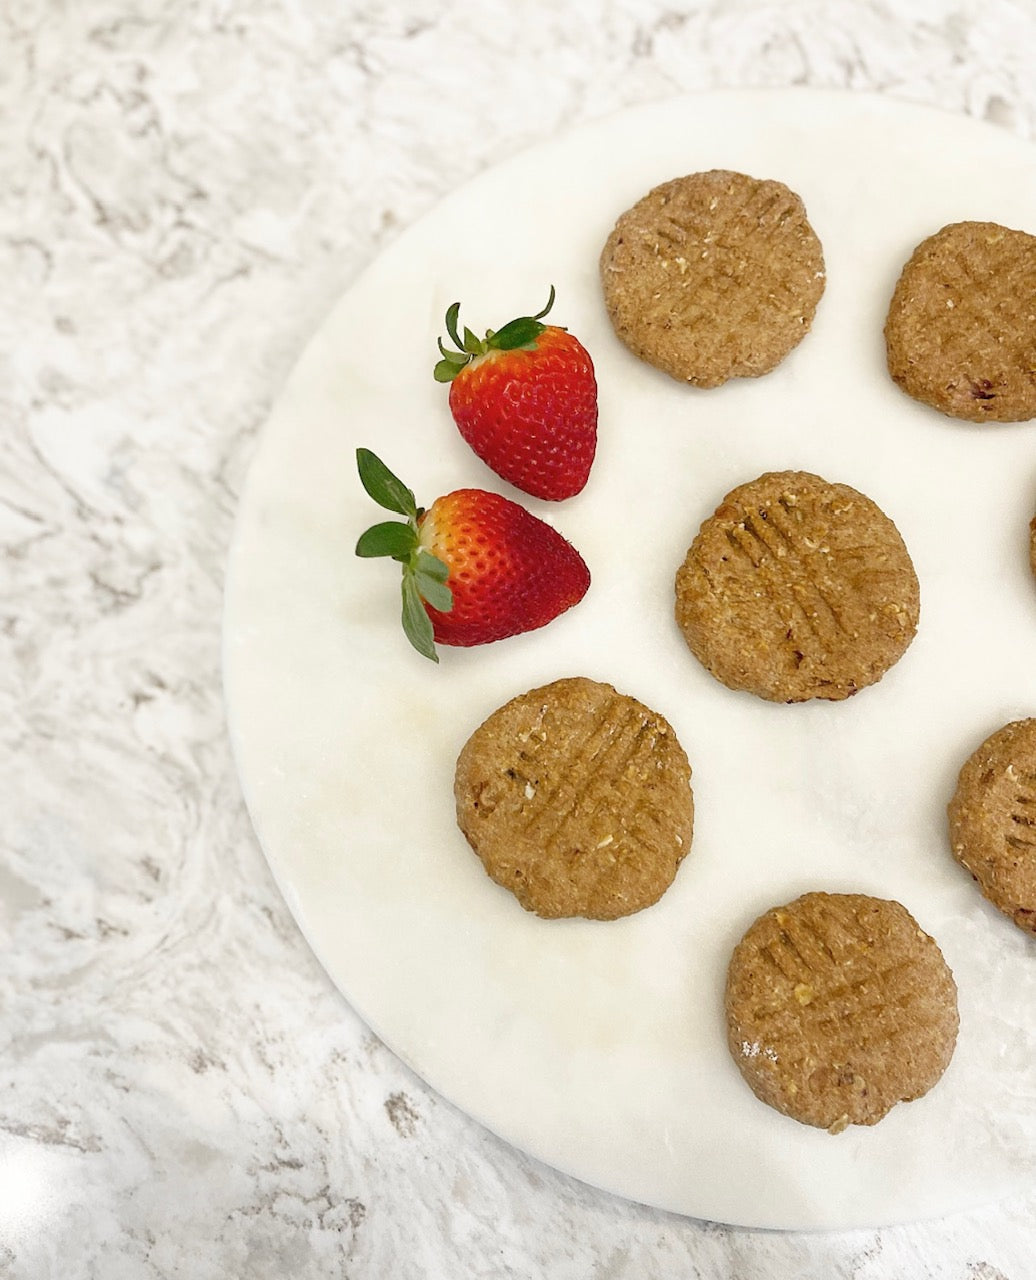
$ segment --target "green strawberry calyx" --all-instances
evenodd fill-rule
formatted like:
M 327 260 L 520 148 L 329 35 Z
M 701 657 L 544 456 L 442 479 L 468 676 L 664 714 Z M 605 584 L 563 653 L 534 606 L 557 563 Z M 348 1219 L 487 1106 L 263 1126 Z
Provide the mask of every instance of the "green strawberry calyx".
M 519 349 L 534 349 L 537 339 L 547 326 L 540 322 L 551 311 L 555 298 L 555 287 L 551 285 L 548 301 L 544 308 L 533 316 L 516 317 L 498 330 L 488 329 L 483 340 L 465 326 L 462 337 L 458 328 L 460 302 L 455 302 L 447 309 L 445 320 L 447 332 L 457 350 L 450 350 L 444 344 L 442 338 L 438 338 L 438 347 L 442 357 L 434 367 L 434 380 L 444 383 L 452 382 L 463 369 L 474 360 L 493 350 L 503 351 Z
M 360 447 L 356 452 L 357 466 L 361 482 L 368 495 L 380 506 L 405 517 L 405 522 L 385 521 L 374 525 L 361 534 L 354 553 L 361 558 L 389 557 L 402 564 L 402 625 L 408 640 L 421 655 L 438 663 L 432 622 L 425 608 L 425 603 L 441 612 L 449 612 L 453 606 L 452 592 L 446 584 L 450 569 L 442 560 L 420 547 L 418 523 L 425 510 L 417 506 L 414 493 L 400 481 L 372 451 Z

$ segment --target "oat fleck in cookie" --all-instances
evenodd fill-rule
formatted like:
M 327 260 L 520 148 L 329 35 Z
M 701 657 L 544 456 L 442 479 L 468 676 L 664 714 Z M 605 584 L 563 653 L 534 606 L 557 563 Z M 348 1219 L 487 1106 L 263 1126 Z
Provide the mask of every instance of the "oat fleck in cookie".
M 1014 921 L 1018 927 L 1036 936 L 1036 719 L 1031 718 L 1007 724 L 983 742 L 961 769 L 956 792 L 949 806 L 950 839 L 954 856 L 973 875 L 985 897 Z
M 691 651 L 722 684 L 774 701 L 840 700 L 877 681 L 899 659 L 915 635 L 919 614 L 919 585 L 909 554 L 893 522 L 867 497 L 847 485 L 830 483 L 809 472 L 772 472 L 733 490 L 702 526 L 676 576 L 676 617 Z
M 1036 237 L 991 222 L 966 222 L 950 224 L 920 243 L 905 266 L 893 294 L 885 326 L 888 367 L 891 377 L 907 394 L 949 416 L 974 422 L 1011 422 L 1036 417 Z
M 877 1124 L 898 1102 L 915 1100 L 930 1090 L 946 1070 L 956 1044 L 958 1017 L 956 984 L 937 944 L 899 903 L 867 896 L 808 893 L 788 905 L 768 911 L 751 926 L 733 952 L 728 971 L 725 1001 L 729 1050 L 747 1083 L 759 1099 L 797 1121 L 838 1133 L 850 1125 Z
M 640 358 L 678 379 L 703 388 L 715 387 L 734 377 L 756 377 L 772 370 L 808 333 L 826 280 L 821 244 L 808 221 L 801 198 L 783 184 L 721 169 L 679 178 L 656 187 L 619 218 L 604 247 L 599 264 L 606 307 L 618 337 Z
M 456 768 L 455 795 L 458 824 L 493 880 L 511 891 L 525 909 L 547 918 L 578 916 L 607 921 L 639 911 L 657 901 L 668 888 L 692 841 L 693 809 L 688 759 L 664 717 L 606 684 L 580 677 L 563 679 L 518 696 L 496 711 L 477 729 L 461 751 Z

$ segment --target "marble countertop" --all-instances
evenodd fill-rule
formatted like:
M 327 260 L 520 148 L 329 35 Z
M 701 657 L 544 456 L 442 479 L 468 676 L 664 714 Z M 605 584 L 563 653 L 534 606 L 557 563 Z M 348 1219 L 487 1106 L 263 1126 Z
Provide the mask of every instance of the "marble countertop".
M 625 105 L 715 86 L 807 85 L 878 91 L 987 119 L 1036 137 L 1036 6 L 1029 0 L 728 1 L 669 6 L 649 0 L 428 3 L 306 5 L 295 0 L 17 0 L 0 8 L 0 260 L 5 287 L 0 313 L 0 762 L 4 784 L 0 825 L 0 1275 L 21 1278 L 457 1276 L 647 1277 L 1029 1280 L 1036 1196 L 939 1221 L 878 1231 L 809 1235 L 742 1231 L 665 1214 L 594 1191 L 512 1150 L 430 1091 L 355 1016 L 312 957 L 270 877 L 241 800 L 226 737 L 220 681 L 221 579 L 238 496 L 263 418 L 297 355 L 341 291 L 396 233 L 465 179 L 517 149 Z

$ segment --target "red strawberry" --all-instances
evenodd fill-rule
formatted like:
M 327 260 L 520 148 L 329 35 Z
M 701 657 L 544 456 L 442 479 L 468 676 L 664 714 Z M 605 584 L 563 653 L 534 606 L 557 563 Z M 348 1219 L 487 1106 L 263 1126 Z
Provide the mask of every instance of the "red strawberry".
M 590 583 L 589 571 L 577 551 L 554 529 L 511 500 L 480 489 L 460 489 L 437 499 L 427 511 L 416 506 L 414 495 L 368 450 L 358 449 L 357 463 L 361 481 L 370 496 L 381 506 L 407 517 L 406 523 L 391 521 L 377 524 L 363 534 L 356 545 L 357 556 L 390 556 L 403 564 L 403 627 L 415 649 L 437 662 L 434 642 L 457 646 L 479 645 L 541 627 L 582 599 Z
M 531 496 L 558 501 L 580 492 L 586 483 L 595 454 L 597 430 L 597 388 L 591 358 L 580 342 L 563 328 L 540 323 L 553 304 L 555 293 L 552 285 L 547 306 L 535 316 L 514 319 L 498 331 L 488 330 L 483 340 L 465 327 L 462 341 L 457 328 L 460 303 L 454 303 L 446 312 L 446 328 L 458 351 L 450 351 L 438 340 L 442 357 L 434 370 L 437 381 L 450 382 L 449 406 L 461 434 L 475 452 L 497 474 Z

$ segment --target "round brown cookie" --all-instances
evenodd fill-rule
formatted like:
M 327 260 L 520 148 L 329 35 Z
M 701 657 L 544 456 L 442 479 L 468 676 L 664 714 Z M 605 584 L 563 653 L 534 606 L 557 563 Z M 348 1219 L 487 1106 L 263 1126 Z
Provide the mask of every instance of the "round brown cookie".
M 733 490 L 701 527 L 676 575 L 676 617 L 691 651 L 722 684 L 774 701 L 839 700 L 876 681 L 898 660 L 915 635 L 919 614 L 919 586 L 911 560 L 895 525 L 869 498 L 844 484 L 833 484 L 806 472 L 768 473 Z
M 802 339 L 810 328 L 825 282 L 823 253 L 800 198 L 779 181 L 760 180 L 735 172 L 715 170 L 676 179 L 656 187 L 619 218 L 601 253 L 600 271 L 607 310 L 618 337 L 640 358 L 678 379 L 707 389 L 735 377 L 755 377 L 771 371 Z
M 525 909 L 547 918 L 579 916 L 606 921 L 636 912 L 658 900 L 669 886 L 692 841 L 693 809 L 688 760 L 667 720 L 631 697 L 618 694 L 611 686 L 580 677 L 560 680 L 517 697 L 493 713 L 473 734 L 460 753 L 456 769 L 455 794 L 458 824 L 494 881 L 511 891 Z
M 948 807 L 951 845 L 954 856 L 973 875 L 985 897 L 1028 933 L 1036 934 L 1036 718 L 1009 723 L 985 740 L 961 768 L 956 792 Z
M 767 911 L 747 931 L 730 960 L 725 997 L 729 1050 L 747 1083 L 762 1101 L 797 1121 L 838 1133 L 851 1124 L 875 1125 L 896 1103 L 920 1098 L 938 1081 L 951 1059 L 958 1031 L 957 987 L 937 945 L 900 903 L 866 896 L 808 893 L 786 906 Z
M 888 367 L 893 380 L 909 395 L 951 417 L 977 422 L 1021 421 L 1036 416 L 1036 237 L 989 222 L 962 222 L 948 225 L 918 245 L 901 274 L 893 294 L 885 326 Z
M 1030 562 L 1033 573 L 1036 574 L 1036 517 L 1034 517 L 1029 526 L 1030 532 Z

